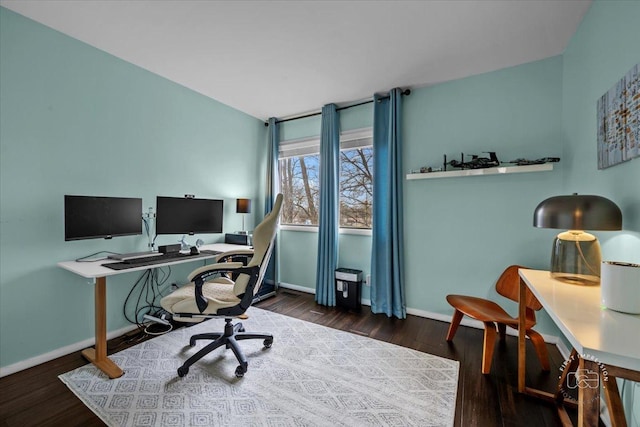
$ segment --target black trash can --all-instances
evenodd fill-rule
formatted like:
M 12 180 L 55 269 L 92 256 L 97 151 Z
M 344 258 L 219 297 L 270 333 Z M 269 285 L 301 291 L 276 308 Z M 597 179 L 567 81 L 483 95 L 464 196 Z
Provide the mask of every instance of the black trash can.
M 361 305 L 362 270 L 360 270 L 345 268 L 339 268 L 335 270 L 335 284 L 336 306 L 352 310 L 361 310 Z

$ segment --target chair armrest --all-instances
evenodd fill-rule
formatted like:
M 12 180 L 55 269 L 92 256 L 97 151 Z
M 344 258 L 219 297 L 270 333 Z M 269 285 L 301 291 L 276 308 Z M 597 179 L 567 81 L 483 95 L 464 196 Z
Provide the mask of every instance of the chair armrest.
M 204 266 L 195 270 L 188 276 L 189 280 L 194 282 L 195 302 L 201 314 L 208 307 L 208 301 L 203 295 L 202 288 L 206 279 L 210 276 L 220 273 L 230 273 L 234 272 L 242 274 L 258 275 L 259 267 L 247 267 L 241 262 L 223 262 Z
M 225 262 L 225 260 L 230 258 L 233 259 L 233 257 L 241 256 L 245 257 L 249 260 L 254 254 L 254 249 L 236 249 L 228 251 L 219 254 L 215 261 L 218 263 Z
M 245 249 L 236 249 L 224 252 L 220 254 L 219 254 L 217 259 L 225 258 L 229 256 L 237 255 L 241 255 L 250 256 L 254 254 L 254 249 L 250 249 L 249 248 Z
M 237 269 L 243 267 L 243 264 L 240 262 L 224 262 L 222 263 L 218 263 L 206 265 L 194 270 L 189 274 L 188 279 L 189 281 L 193 281 L 199 276 L 208 276 L 213 274 L 220 273 L 229 272 Z

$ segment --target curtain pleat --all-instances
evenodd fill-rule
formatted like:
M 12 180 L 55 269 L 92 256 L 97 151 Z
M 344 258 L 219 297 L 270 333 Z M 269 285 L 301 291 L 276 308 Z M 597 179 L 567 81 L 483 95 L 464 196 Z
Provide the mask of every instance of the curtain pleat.
M 315 299 L 320 305 L 335 306 L 334 273 L 337 265 L 338 253 L 339 205 L 339 151 L 340 147 L 339 134 L 339 117 L 335 104 L 327 104 L 322 109 L 319 174 L 320 178 L 319 224 L 317 269 L 316 276 L 316 292 Z
M 374 95 L 374 123 L 373 140 L 374 162 L 373 198 L 372 250 L 371 265 L 371 309 L 373 313 L 385 313 L 388 317 L 395 316 L 401 319 L 406 318 L 406 307 L 404 294 L 403 247 L 403 212 L 401 115 L 402 91 L 398 88 L 392 90 L 387 97 Z
M 277 191 L 278 180 L 277 176 L 278 166 L 279 136 L 279 125 L 276 118 L 269 118 L 269 125 L 267 163 L 267 171 L 265 195 L 265 202 L 264 215 L 268 214 L 273 208 Z M 274 242 L 274 246 L 269 264 L 265 272 L 264 281 L 271 281 L 276 288 L 278 283 L 277 258 L 277 252 L 276 248 L 277 242 L 277 236 Z

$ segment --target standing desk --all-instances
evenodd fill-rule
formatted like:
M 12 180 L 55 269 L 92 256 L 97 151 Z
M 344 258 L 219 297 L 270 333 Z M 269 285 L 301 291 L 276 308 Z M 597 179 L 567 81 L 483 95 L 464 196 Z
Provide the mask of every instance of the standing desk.
M 107 356 L 106 305 L 106 278 L 110 276 L 180 264 L 217 259 L 220 255 L 201 254 L 197 257 L 190 257 L 168 260 L 164 263 L 136 267 L 120 270 L 114 270 L 101 265 L 110 262 L 119 262 L 115 260 L 104 260 L 89 262 L 66 261 L 58 263 L 58 266 L 83 277 L 93 279 L 95 296 L 95 348 L 89 348 L 82 351 L 82 355 L 111 378 L 117 378 L 123 375 L 123 370 Z M 247 249 L 247 246 L 220 243 L 202 246 L 201 249 L 222 252 L 240 249 Z
M 563 425 L 572 425 L 562 405 L 564 399 L 562 389 L 567 386 L 568 368 L 561 374 L 557 393 L 553 394 L 526 387 L 525 380 L 525 355 L 526 343 L 524 326 L 526 305 L 524 296 L 528 288 L 540 302 L 548 314 L 572 345 L 573 349 L 572 354 L 577 361 L 577 368 L 598 374 L 599 382 L 602 386 L 613 426 L 626 426 L 623 409 L 616 382 L 616 377 L 640 381 L 640 315 L 631 315 L 602 308 L 600 286 L 583 286 L 564 283 L 552 278 L 548 271 L 520 269 L 519 327 L 518 350 L 518 392 L 530 395 L 557 403 Z M 600 387 L 594 387 L 582 382 L 578 388 L 578 426 L 598 426 L 600 410 Z

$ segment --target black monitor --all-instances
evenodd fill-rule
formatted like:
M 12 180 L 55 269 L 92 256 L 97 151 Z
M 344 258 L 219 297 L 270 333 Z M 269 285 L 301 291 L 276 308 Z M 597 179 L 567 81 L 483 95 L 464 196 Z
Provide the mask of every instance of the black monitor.
M 156 206 L 156 234 L 187 234 L 192 235 L 196 233 L 222 233 L 223 221 L 223 200 L 209 199 L 166 197 L 158 196 Z
M 138 235 L 142 234 L 142 198 L 130 198 L 108 197 L 65 195 L 64 200 L 65 232 L 65 241 L 99 238 L 111 238 L 115 236 Z

